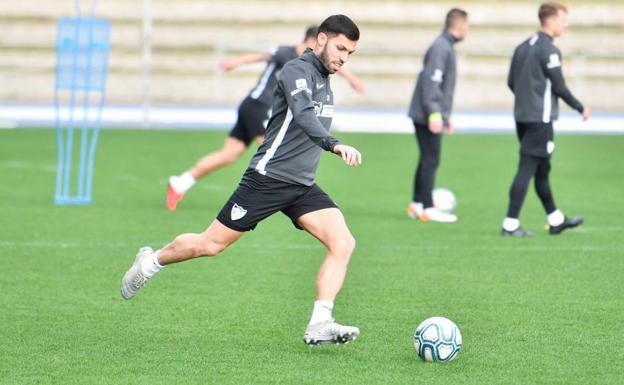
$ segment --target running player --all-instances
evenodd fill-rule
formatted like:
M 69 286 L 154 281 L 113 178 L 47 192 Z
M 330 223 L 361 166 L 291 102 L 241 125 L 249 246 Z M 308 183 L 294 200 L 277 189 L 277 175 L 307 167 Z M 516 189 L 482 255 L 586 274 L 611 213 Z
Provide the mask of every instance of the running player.
M 169 177 L 167 192 L 167 208 L 172 211 L 176 209 L 177 205 L 184 195 L 197 181 L 221 168 L 232 164 L 242 156 L 248 147 L 254 140 L 261 144 L 263 140 L 267 121 L 269 116 L 278 74 L 287 62 L 300 56 L 306 48 L 313 48 L 316 43 L 317 26 L 307 27 L 303 41 L 295 46 L 279 46 L 271 53 L 254 53 L 222 61 L 219 65 L 222 70 L 229 71 L 245 64 L 266 61 L 267 65 L 257 83 L 240 105 L 238 111 L 238 119 L 234 127 L 229 134 L 220 150 L 211 153 L 199 159 L 193 167 L 179 175 Z M 358 93 L 364 93 L 364 87 L 358 78 L 345 69 L 340 69 L 338 73 L 343 76 Z
M 540 6 L 538 14 L 541 25 L 541 30 L 518 46 L 513 54 L 508 79 L 508 85 L 515 97 L 514 107 L 517 135 L 520 142 L 520 159 L 517 171 L 510 189 L 510 200 L 506 217 L 503 222 L 501 233 L 505 236 L 523 237 L 535 235 L 520 226 L 519 215 L 531 179 L 535 176 L 535 190 L 546 212 L 550 235 L 556 235 L 567 229 L 580 225 L 583 221 L 582 217 L 568 218 L 556 207 L 549 181 L 549 174 L 551 167 L 550 158 L 555 148 L 553 126 L 552 122 L 558 118 L 558 98 L 562 98 L 569 106 L 582 114 L 584 121 L 589 118 L 589 110 L 576 99 L 566 86 L 561 67 L 561 52 L 553 43 L 554 38 L 563 35 L 567 26 L 567 8 L 559 3 L 547 2 Z
M 456 215 L 444 213 L 434 207 L 432 196 L 436 173 L 440 159 L 442 132 L 453 133 L 454 129 L 451 117 L 452 105 L 456 76 L 456 60 L 454 44 L 464 39 L 469 29 L 468 14 L 464 10 L 453 8 L 446 14 L 445 28 L 441 35 L 436 38 L 427 51 L 423 63 L 423 67 L 418 78 L 409 109 L 409 116 L 413 121 L 416 137 L 420 152 L 420 157 L 414 178 L 412 201 L 408 204 L 407 213 L 409 217 L 423 221 L 450 222 L 457 222 Z
M 321 241 L 327 247 L 327 253 L 318 273 L 316 299 L 311 318 L 304 335 L 306 344 L 346 343 L 360 335 L 357 327 L 340 325 L 331 317 L 334 301 L 343 284 L 350 258 L 355 246 L 355 241 L 347 226 L 343 215 L 334 202 L 314 181 L 322 150 L 329 151 L 340 156 L 348 166 L 361 165 L 361 155 L 355 148 L 342 144 L 328 133 L 335 110 L 329 75 L 338 72 L 355 50 L 359 36 L 359 29 L 352 20 L 342 14 L 329 17 L 319 26 L 315 50 L 307 49 L 301 57 L 287 63 L 282 70 L 276 89 L 272 112 L 266 132 L 266 138 L 252 159 L 238 187 L 209 227 L 202 233 L 180 235 L 162 249 L 154 251 L 149 246 L 140 249 L 133 264 L 122 278 L 121 293 L 123 298 L 131 299 L 145 283 L 164 266 L 202 256 L 215 256 L 240 238 L 245 231 L 253 230 L 260 221 L 279 211 L 288 216 L 296 228 L 303 229 Z

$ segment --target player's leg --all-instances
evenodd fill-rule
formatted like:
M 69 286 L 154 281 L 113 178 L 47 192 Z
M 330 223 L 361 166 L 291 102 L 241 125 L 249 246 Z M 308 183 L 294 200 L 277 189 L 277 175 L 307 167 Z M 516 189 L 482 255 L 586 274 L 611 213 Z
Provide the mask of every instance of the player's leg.
M 342 214 L 338 208 L 327 208 L 302 215 L 298 220 L 300 226 L 323 243 L 327 250 L 326 256 L 321 266 L 317 279 L 317 300 L 325 300 L 333 302 L 336 296 L 342 287 L 350 258 L 355 247 L 355 240 L 349 230 Z
M 303 214 L 297 221 L 300 226 L 323 243 L 327 249 L 327 253 L 318 273 L 316 284 L 317 292 L 312 315 L 304 336 L 304 342 L 314 345 L 325 343 L 346 343 L 357 338 L 359 331 L 357 327 L 341 325 L 335 322 L 332 316 L 334 301 L 344 282 L 349 261 L 355 247 L 355 240 L 348 228 L 342 214 L 338 208 L 331 207 Z
M 223 145 L 220 149 L 201 158 L 189 171 L 195 180 L 198 180 L 216 171 L 221 168 L 232 164 L 238 160 L 243 155 L 247 148 L 248 144 L 236 137 L 229 136 L 225 140 Z
M 509 191 L 509 203 L 506 217 L 503 222 L 501 234 L 512 236 L 532 236 L 533 234 L 523 229 L 520 225 L 519 216 L 528 188 L 531 179 L 535 174 L 540 162 L 540 158 L 525 154 L 521 154 L 518 166 L 518 168 Z
M 583 218 L 578 216 L 570 218 L 567 217 L 556 207 L 549 181 L 549 174 L 551 169 L 550 158 L 544 158 L 538 167 L 535 176 L 535 189 L 546 212 L 550 235 L 557 235 L 566 229 L 575 227 L 583 223 Z
M 248 97 L 239 105 L 237 122 L 230 132 L 223 145 L 222 148 L 201 158 L 191 169 L 180 175 L 170 177 L 167 196 L 167 206 L 169 210 L 175 210 L 179 201 L 183 198 L 185 193 L 200 179 L 222 168 L 230 165 L 237 161 L 244 153 L 253 140 L 263 136 L 265 128 L 263 123 L 266 117 L 267 107 Z
M 419 151 L 419 160 L 414 175 L 412 200 L 408 206 L 407 211 L 408 216 L 413 219 L 418 219 L 424 214 L 424 202 L 427 196 L 427 182 L 425 176 L 426 170 L 423 164 L 427 162 L 428 154 L 428 141 L 427 128 L 418 123 L 413 122 L 417 144 Z
M 551 167 L 549 158 L 543 158 L 536 169 L 534 184 L 535 190 L 547 214 L 553 213 L 557 210 L 549 181 L 549 175 Z
M 412 202 L 408 208 L 408 216 L 412 212 L 416 213 L 420 207 L 416 203 L 422 203 L 423 212 L 417 216 L 423 221 L 429 221 L 444 222 L 448 223 L 458 221 L 455 215 L 441 212 L 434 207 L 432 194 L 435 183 L 436 172 L 440 163 L 441 145 L 442 135 L 432 133 L 426 126 L 415 123 L 416 134 L 420 152 L 420 156 L 419 163 L 415 177 L 414 192 L 415 199 L 419 199 L 421 202 Z
M 203 233 L 188 233 L 179 235 L 175 239 L 160 250 L 156 251 L 149 247 L 144 247 L 140 249 L 131 268 L 127 271 L 122 279 L 121 294 L 124 299 L 131 299 L 145 283 L 166 265 L 202 256 L 215 256 L 237 240 L 244 233 L 225 227 L 219 220 L 215 220 Z

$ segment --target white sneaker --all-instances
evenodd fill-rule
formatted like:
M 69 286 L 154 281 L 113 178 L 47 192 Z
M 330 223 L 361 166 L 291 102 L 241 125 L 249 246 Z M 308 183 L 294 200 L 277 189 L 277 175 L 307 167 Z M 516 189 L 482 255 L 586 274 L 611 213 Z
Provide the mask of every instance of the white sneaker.
M 124 299 L 128 300 L 134 297 L 134 296 L 138 291 L 151 277 L 144 273 L 141 269 L 142 261 L 150 257 L 154 252 L 151 247 L 142 247 L 137 254 L 133 264 L 123 277 L 121 283 L 121 295 Z
M 452 223 L 457 222 L 458 219 L 456 215 L 452 214 L 445 213 L 435 208 L 426 208 L 423 214 L 419 217 L 421 221 L 431 221 L 445 223 Z
M 424 212 L 423 204 L 422 203 L 410 202 L 408 205 L 407 210 L 407 214 L 409 218 L 413 219 L 417 219 L 421 217 Z
M 359 336 L 360 332 L 359 328 L 351 326 L 344 326 L 336 323 L 334 319 L 320 322 L 312 325 L 308 325 L 304 335 L 304 342 L 309 345 L 332 344 L 345 344 L 356 339 Z

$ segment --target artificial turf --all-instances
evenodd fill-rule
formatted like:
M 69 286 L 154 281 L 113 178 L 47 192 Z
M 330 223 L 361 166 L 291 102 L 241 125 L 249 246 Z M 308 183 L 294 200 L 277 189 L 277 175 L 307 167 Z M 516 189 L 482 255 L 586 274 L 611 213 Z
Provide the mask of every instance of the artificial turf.
M 557 204 L 567 213 L 585 215 L 585 225 L 553 238 L 544 229 L 545 215 L 532 189 L 520 216 L 525 227 L 538 233 L 534 239 L 503 239 L 499 233 L 507 202 L 507 191 L 517 163 L 517 146 L 514 135 L 457 135 L 445 138 L 437 185 L 449 188 L 457 194 L 459 223 L 447 225 L 415 222 L 405 216 L 418 151 L 411 135 L 337 134 L 344 142 L 360 148 L 364 156 L 364 166 L 352 170 L 331 154 L 323 155 L 317 181 L 341 207 L 358 243 L 344 287 L 337 300 L 334 313 L 339 322 L 358 325 L 363 335 L 351 345 L 308 348 L 301 340 L 312 307 L 316 273 L 325 249 L 307 233 L 295 230 L 286 216 L 275 214 L 215 259 L 203 258 L 165 268 L 131 302 L 120 299 L 119 282 L 141 245 L 160 247 L 179 233 L 201 231 L 210 223 L 237 184 L 250 155 L 200 182 L 172 213 L 164 209 L 167 176 L 181 172 L 203 154 L 220 146 L 224 132 L 119 130 L 102 132 L 97 154 L 93 205 L 79 207 L 53 205 L 56 151 L 54 130 L 20 129 L 0 132 L 0 384 L 566 384 L 622 384 L 624 380 L 624 257 L 623 244 L 624 136 L 558 136 L 551 178 Z M 457 359 L 448 365 L 426 364 L 418 359 L 412 345 L 413 330 L 422 320 L 435 314 L 454 320 L 463 333 L 464 346 Z

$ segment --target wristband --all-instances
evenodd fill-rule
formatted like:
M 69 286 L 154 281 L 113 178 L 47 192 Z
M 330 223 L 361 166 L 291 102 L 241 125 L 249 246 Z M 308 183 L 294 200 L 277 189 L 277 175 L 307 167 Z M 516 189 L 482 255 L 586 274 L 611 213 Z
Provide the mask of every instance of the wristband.
M 439 112 L 434 112 L 430 114 L 429 113 L 428 120 L 430 122 L 441 122 L 443 119 L 442 114 Z

